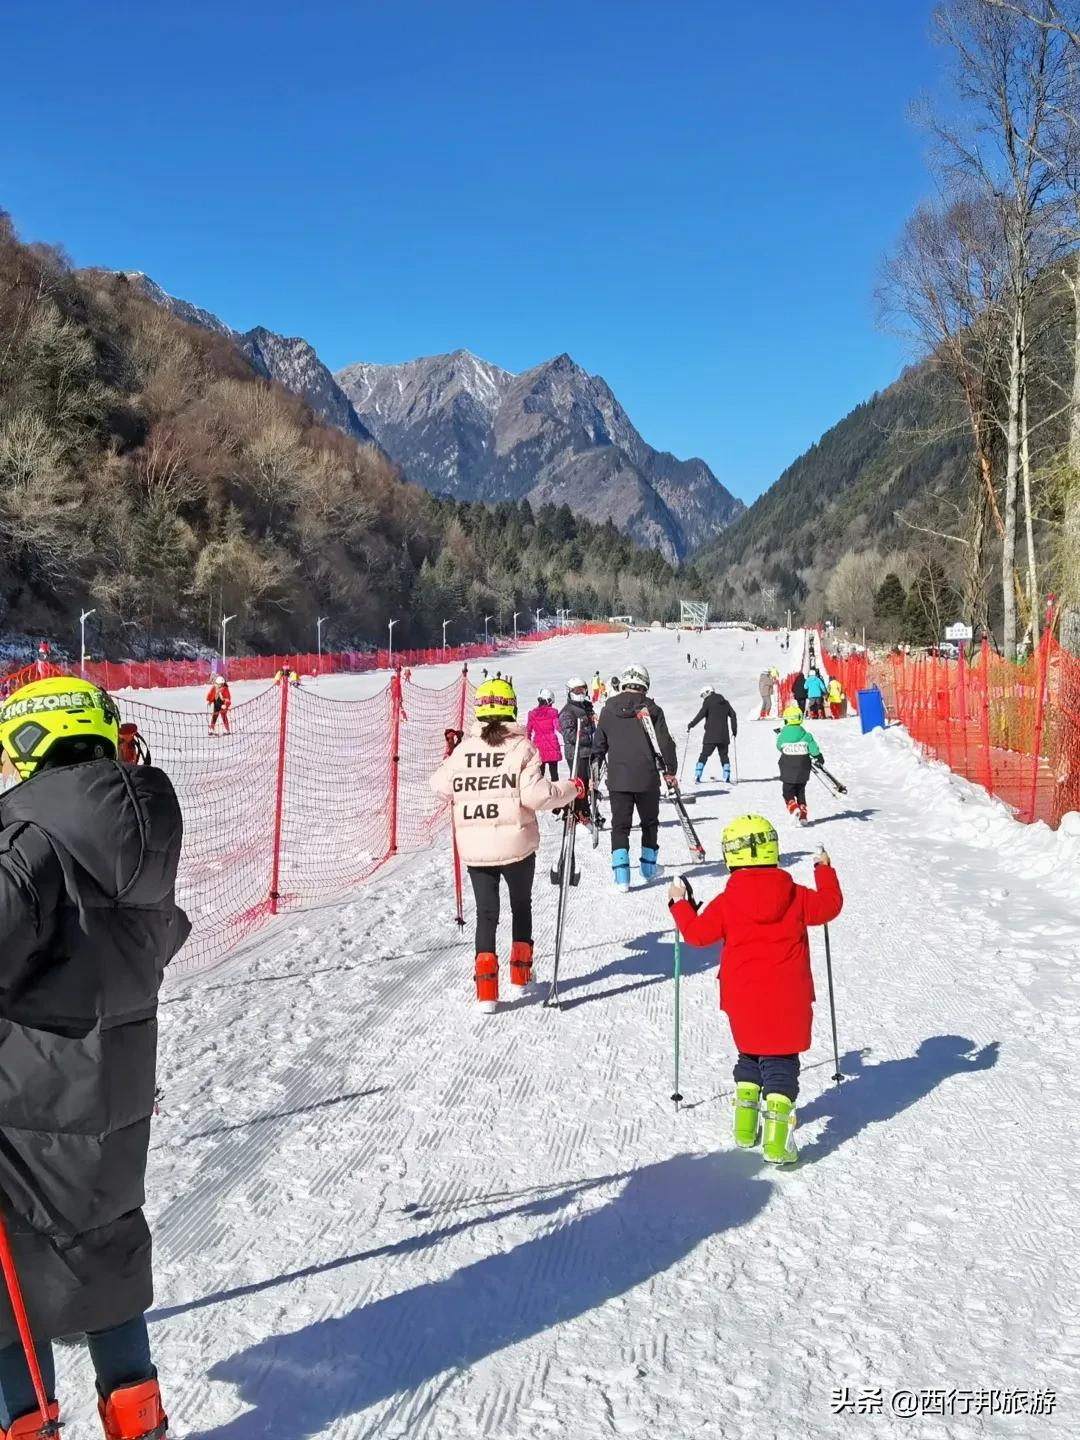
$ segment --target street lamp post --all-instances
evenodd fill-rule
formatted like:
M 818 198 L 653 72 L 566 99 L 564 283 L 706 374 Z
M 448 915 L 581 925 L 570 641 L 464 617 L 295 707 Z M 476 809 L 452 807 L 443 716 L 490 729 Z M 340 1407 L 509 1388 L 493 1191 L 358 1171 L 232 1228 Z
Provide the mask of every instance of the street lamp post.
M 536 629 L 538 633 L 540 629 L 540 622 L 542 611 L 541 609 L 537 609 L 536 614 Z
M 447 631 L 448 625 L 452 622 L 449 620 L 444 620 L 442 623 L 442 646 L 444 657 L 445 658 L 447 647 Z
M 485 633 L 484 631 L 485 644 L 489 643 L 489 623 L 494 617 L 489 615 L 484 617 Z
M 317 643 L 318 665 L 318 674 L 322 674 L 321 665 L 322 648 L 321 639 L 321 630 L 323 625 L 329 617 L 322 616 L 317 618 Z
M 94 608 L 89 610 L 83 610 L 80 615 L 80 675 L 85 679 L 86 648 L 85 639 L 85 621 L 97 611 Z
M 225 673 L 227 642 L 227 626 L 232 620 L 236 618 L 236 614 L 231 614 L 222 617 L 221 626 L 221 667 L 223 675 Z
M 518 634 L 517 623 L 518 617 L 521 612 L 513 612 L 513 634 L 514 642 L 517 643 Z
M 388 655 L 388 668 L 393 669 L 393 641 L 392 637 L 393 627 L 398 622 L 394 619 L 390 619 L 388 627 L 389 640 Z

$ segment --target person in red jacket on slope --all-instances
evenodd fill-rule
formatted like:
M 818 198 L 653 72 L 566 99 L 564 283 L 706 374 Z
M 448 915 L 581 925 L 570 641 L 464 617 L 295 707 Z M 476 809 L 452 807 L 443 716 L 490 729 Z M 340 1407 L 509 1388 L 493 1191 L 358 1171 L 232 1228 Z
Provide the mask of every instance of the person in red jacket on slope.
M 798 1158 L 793 1136 L 801 1052 L 810 1049 L 814 994 L 807 927 L 829 923 L 842 911 L 843 898 L 837 876 L 825 851 L 820 851 L 815 866 L 815 889 L 799 886 L 779 865 L 778 832 L 764 817 L 752 815 L 735 818 L 723 832 L 723 853 L 732 875 L 724 891 L 700 911 L 684 880 L 669 887 L 669 905 L 678 930 L 687 943 L 700 947 L 723 941 L 719 978 L 721 1008 L 727 1015 L 738 1054 L 733 1074 L 736 1082 L 734 1137 L 739 1148 L 754 1148 L 762 1139 L 764 1159 L 775 1164 L 791 1164 Z M 760 1124 L 763 1097 L 765 1125 Z
M 211 685 L 207 692 L 206 701 L 209 711 L 209 733 L 215 736 L 217 722 L 220 715 L 225 734 L 230 734 L 229 712 L 231 708 L 231 694 L 227 680 L 223 675 L 219 674 L 212 677 Z

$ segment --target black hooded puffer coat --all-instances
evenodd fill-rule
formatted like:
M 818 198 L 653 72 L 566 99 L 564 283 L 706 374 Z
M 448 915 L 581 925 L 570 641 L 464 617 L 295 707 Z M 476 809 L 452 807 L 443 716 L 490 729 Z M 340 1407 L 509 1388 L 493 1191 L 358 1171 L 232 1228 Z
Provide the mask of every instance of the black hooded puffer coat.
M 191 929 L 173 894 L 182 841 L 182 818 L 173 786 L 163 771 L 102 760 L 40 773 L 0 798 L 0 1200 L 34 1335 L 39 1340 L 115 1325 L 145 1310 L 152 1301 L 151 1240 L 143 1214 L 145 1168 L 155 1091 L 158 993 L 165 968 Z M 6 1290 L 0 1284 L 0 1346 L 18 1339 Z

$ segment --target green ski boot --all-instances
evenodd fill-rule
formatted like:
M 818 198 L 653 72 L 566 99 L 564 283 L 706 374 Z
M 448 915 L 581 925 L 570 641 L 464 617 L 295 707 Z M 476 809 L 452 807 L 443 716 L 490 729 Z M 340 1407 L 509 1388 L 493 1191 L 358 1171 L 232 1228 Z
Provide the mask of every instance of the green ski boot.
M 786 1165 L 795 1163 L 798 1155 L 793 1136 L 796 1120 L 794 1102 L 785 1096 L 777 1094 L 770 1094 L 765 1097 L 765 1117 L 763 1154 L 766 1161 L 773 1164 Z
M 759 1143 L 761 1135 L 760 1094 L 760 1086 L 752 1082 L 737 1082 L 734 1103 L 733 1131 L 735 1143 L 740 1148 L 753 1148 Z

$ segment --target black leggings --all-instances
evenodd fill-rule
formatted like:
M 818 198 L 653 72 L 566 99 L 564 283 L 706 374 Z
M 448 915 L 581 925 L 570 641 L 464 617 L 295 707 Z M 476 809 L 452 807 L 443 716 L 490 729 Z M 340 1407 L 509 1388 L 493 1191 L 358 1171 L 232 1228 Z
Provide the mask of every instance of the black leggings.
M 659 788 L 639 792 L 609 791 L 611 810 L 611 838 L 612 852 L 628 848 L 635 807 L 641 823 L 641 843 L 643 848 L 656 850 L 658 846 L 658 826 L 660 802 Z
M 714 751 L 718 752 L 721 763 L 726 766 L 729 762 L 730 742 L 703 741 L 698 763 L 704 765 Z
M 512 940 L 532 943 L 532 892 L 535 870 L 535 854 L 521 861 L 503 866 L 481 867 L 468 866 L 476 907 L 476 928 L 475 947 L 477 953 L 497 953 L 497 932 L 500 913 L 500 876 L 505 878 L 510 897 L 512 916 Z
M 558 761 L 542 761 L 542 769 L 552 781 L 557 781 L 559 778 L 559 766 Z
M 799 1089 L 800 1058 L 798 1054 L 790 1054 L 773 1056 L 748 1054 L 740 1051 L 732 1074 L 737 1082 L 744 1081 L 760 1085 L 764 1095 L 775 1093 L 785 1096 L 793 1102 L 797 1101 Z
M 785 802 L 795 800 L 801 807 L 806 805 L 806 782 L 796 783 L 784 782 L 782 786 L 782 795 Z

